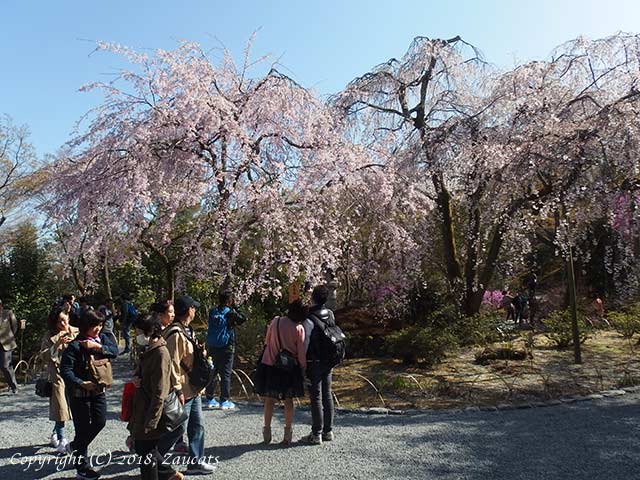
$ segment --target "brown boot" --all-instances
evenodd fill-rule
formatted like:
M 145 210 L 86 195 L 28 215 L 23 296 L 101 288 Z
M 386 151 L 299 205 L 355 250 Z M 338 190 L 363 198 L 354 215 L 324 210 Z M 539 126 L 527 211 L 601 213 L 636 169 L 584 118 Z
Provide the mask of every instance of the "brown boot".
M 271 443 L 272 439 L 272 434 L 270 425 L 269 427 L 265 426 L 264 428 L 263 426 L 263 444 L 267 444 Z
M 283 445 L 289 445 L 292 443 L 292 439 L 293 435 L 292 427 L 285 427 L 284 432 L 284 436 L 282 442 Z

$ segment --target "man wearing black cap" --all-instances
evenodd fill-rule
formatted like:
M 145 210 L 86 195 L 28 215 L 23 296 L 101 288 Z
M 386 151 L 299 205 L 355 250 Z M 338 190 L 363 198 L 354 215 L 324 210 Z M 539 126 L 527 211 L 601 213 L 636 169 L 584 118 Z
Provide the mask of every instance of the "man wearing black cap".
M 177 298 L 174 303 L 175 319 L 163 332 L 172 361 L 172 385 L 184 405 L 188 418 L 185 423 L 185 430 L 187 431 L 190 457 L 187 472 L 191 474 L 208 474 L 213 473 L 215 467 L 205 461 L 204 441 L 205 433 L 202 410 L 201 394 L 204 388 L 199 390 L 189 382 L 189 373 L 194 365 L 194 340 L 191 336 L 189 326 L 201 304 L 186 294 Z M 161 439 L 158 451 L 168 451 L 172 445 L 163 445 Z

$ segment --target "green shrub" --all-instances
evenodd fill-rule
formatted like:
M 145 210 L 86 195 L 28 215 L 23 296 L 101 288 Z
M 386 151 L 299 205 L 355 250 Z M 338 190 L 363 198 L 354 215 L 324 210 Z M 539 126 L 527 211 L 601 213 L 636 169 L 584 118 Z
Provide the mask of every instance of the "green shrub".
M 454 332 L 459 344 L 463 346 L 474 345 L 484 345 L 502 340 L 499 327 L 503 322 L 503 315 L 498 311 L 490 311 L 477 314 L 471 317 L 462 318 L 455 323 Z
M 623 337 L 630 340 L 635 334 L 640 333 L 640 306 L 636 305 L 625 311 L 611 312 L 607 314 L 607 318 L 617 332 Z
M 405 364 L 414 364 L 420 361 L 428 365 L 433 365 L 439 363 L 445 358 L 446 354 L 457 346 L 456 338 L 450 328 L 432 328 L 415 325 L 403 329 L 388 336 L 385 343 L 386 349 L 393 357 L 402 359 Z
M 551 340 L 559 348 L 565 348 L 573 344 L 572 323 L 572 319 L 571 312 L 567 309 L 563 310 L 557 310 L 553 312 L 544 320 L 545 330 L 545 336 Z M 589 337 L 591 330 L 590 326 L 586 323 L 584 315 L 578 311 L 578 323 L 580 343 L 584 343 Z

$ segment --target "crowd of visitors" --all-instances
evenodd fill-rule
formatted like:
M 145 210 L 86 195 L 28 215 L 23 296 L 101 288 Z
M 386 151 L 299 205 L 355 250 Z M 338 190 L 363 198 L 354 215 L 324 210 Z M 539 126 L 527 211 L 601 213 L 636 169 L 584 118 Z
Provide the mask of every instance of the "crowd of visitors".
M 201 305 L 189 295 L 152 304 L 148 314 L 138 312 L 130 296 L 124 295 L 118 311 L 110 297 L 94 308 L 89 298 L 65 294 L 54 304 L 48 317 L 41 350 L 47 369 L 36 383 L 36 394 L 49 398 L 49 420 L 54 422 L 49 444 L 59 453 L 71 456 L 78 480 L 92 480 L 100 477 L 88 461 L 90 446 L 106 425 L 108 389 L 114 381 L 111 362 L 120 355 L 135 353 L 135 368 L 122 400 L 130 435 L 127 441 L 130 450 L 146 460 L 140 463 L 141 479 L 180 480 L 187 474 L 211 474 L 216 468 L 206 461 L 203 407 L 230 410 L 238 408 L 231 398 L 231 380 L 235 355 L 236 331 L 247 319 L 236 304 L 233 291 L 224 290 L 219 293 L 218 304 L 209 311 L 206 342 L 199 342 L 191 325 Z M 334 408 L 331 387 L 332 369 L 344 358 L 344 336 L 335 323 L 334 313 L 325 306 L 330 292 L 321 284 L 312 291 L 310 307 L 297 298 L 291 302 L 285 315 L 275 317 L 266 328 L 265 346 L 254 374 L 255 390 L 264 400 L 263 443 L 272 443 L 271 422 L 276 401 L 284 401 L 285 426 L 281 444 L 288 445 L 293 442 L 294 398 L 304 396 L 306 380 L 312 409 L 311 432 L 300 440 L 315 445 L 334 440 L 333 425 Z M 0 368 L 11 391 L 16 392 L 18 387 L 12 366 L 12 354 L 19 325 L 13 312 L 4 309 L 0 300 Z M 184 474 L 162 460 L 170 451 L 183 455 Z M 65 435 L 65 425 L 73 420 L 75 435 L 71 442 Z M 120 351 L 116 325 L 118 321 L 124 346 Z

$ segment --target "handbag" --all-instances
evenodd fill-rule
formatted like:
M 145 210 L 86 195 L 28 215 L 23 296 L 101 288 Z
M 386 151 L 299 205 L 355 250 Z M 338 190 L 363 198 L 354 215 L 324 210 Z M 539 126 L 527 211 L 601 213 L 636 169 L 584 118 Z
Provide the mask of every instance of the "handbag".
M 94 355 L 90 355 L 88 362 L 87 369 L 94 382 L 105 388 L 109 388 L 113 382 L 113 378 L 111 362 L 108 358 L 99 359 L 95 359 Z
M 282 317 L 278 317 L 276 327 L 278 337 L 279 351 L 275 358 L 274 367 L 275 368 L 284 372 L 289 373 L 293 372 L 298 366 L 297 360 L 293 354 L 286 349 L 282 349 L 282 345 L 279 328 L 279 322 Z
M 52 382 L 51 382 L 44 378 L 39 378 L 35 384 L 35 392 L 37 396 L 45 398 L 50 398 L 52 395 Z
M 133 411 L 133 403 L 136 391 L 136 387 L 134 382 L 129 382 L 124 385 L 122 397 L 120 420 L 129 422 Z
M 183 424 L 188 418 L 187 412 L 173 389 L 164 400 L 163 412 L 158 425 L 158 429 L 162 431 L 173 432 Z

